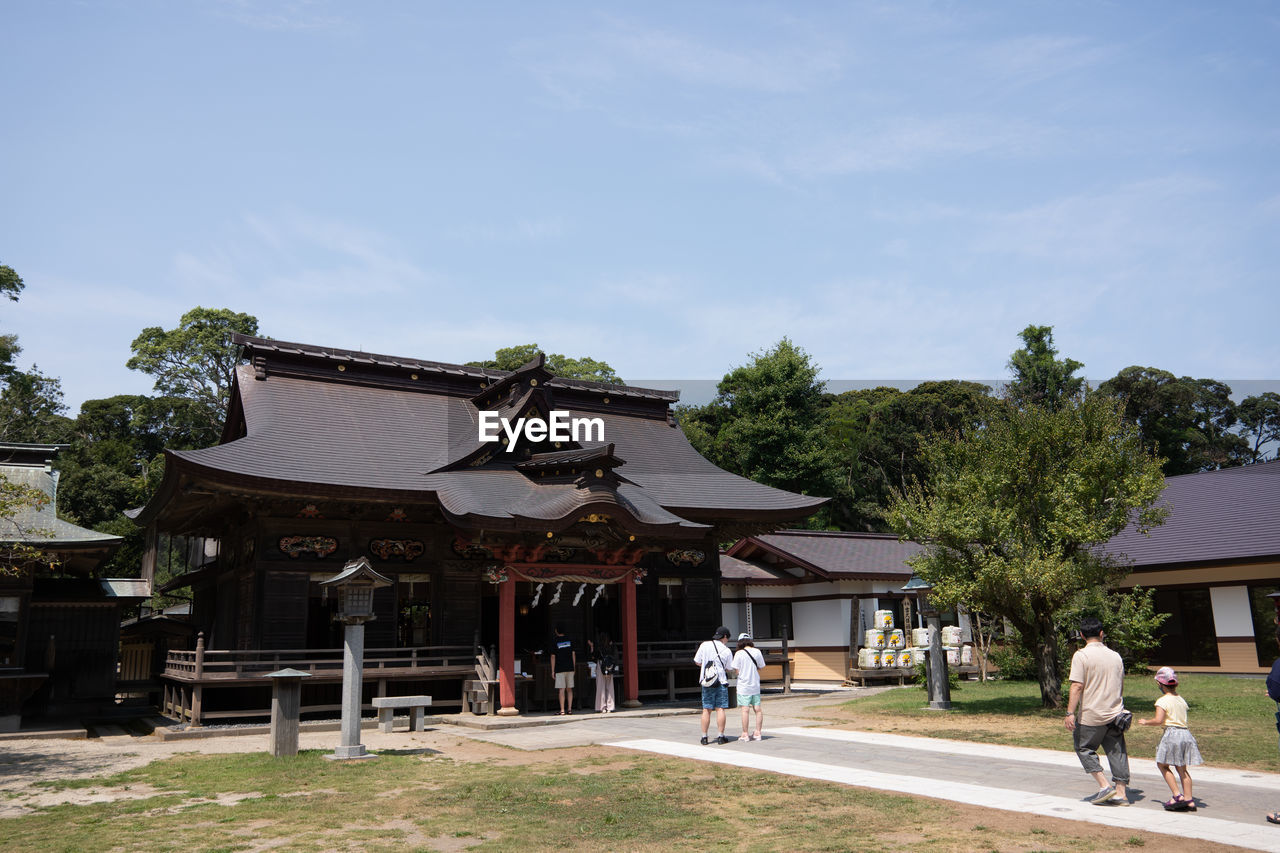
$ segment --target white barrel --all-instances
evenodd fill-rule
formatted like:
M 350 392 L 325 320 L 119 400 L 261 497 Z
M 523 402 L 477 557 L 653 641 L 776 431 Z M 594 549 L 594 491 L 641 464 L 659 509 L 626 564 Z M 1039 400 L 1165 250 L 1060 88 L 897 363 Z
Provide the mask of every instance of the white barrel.
M 893 612 L 889 610 L 877 610 L 874 614 L 874 624 L 877 628 L 890 629 L 894 628 L 894 623 Z
M 960 661 L 962 665 L 972 665 L 974 658 L 974 647 L 971 645 L 965 645 L 961 647 L 960 656 Z
M 942 642 L 944 646 L 958 646 L 961 639 L 961 628 L 958 626 L 946 626 L 942 628 Z
M 879 668 L 880 662 L 879 650 L 864 648 L 859 650 L 858 659 L 858 664 L 860 669 L 866 669 Z
M 954 666 L 959 665 L 959 648 L 952 646 L 944 648 L 945 652 L 947 664 Z
M 894 629 L 886 632 L 886 647 L 892 649 L 902 649 L 906 647 L 905 635 L 903 630 L 899 629 Z
M 875 649 L 881 649 L 885 647 L 886 643 L 886 632 L 881 629 L 870 629 L 865 632 L 864 641 L 864 646 Z
M 912 629 L 911 634 L 911 642 L 913 646 L 920 648 L 927 648 L 930 644 L 930 640 L 931 628 L 924 627 Z
M 910 668 L 914 666 L 914 656 L 912 651 L 908 649 L 900 649 L 896 655 L 897 662 L 896 665 L 900 668 Z

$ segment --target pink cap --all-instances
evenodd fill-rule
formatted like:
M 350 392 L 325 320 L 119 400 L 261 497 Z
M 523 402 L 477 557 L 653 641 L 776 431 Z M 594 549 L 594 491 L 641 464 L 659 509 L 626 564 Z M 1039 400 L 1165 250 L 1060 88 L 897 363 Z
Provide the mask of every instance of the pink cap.
M 1174 686 L 1178 683 L 1177 675 L 1174 669 L 1166 666 L 1159 669 L 1155 675 L 1155 680 L 1162 685 Z

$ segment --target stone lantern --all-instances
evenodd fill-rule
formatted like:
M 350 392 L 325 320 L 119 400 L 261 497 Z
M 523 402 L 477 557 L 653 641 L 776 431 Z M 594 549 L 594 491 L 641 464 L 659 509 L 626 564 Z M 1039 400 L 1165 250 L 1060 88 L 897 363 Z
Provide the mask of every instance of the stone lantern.
M 332 755 L 326 757 L 335 760 L 372 758 L 360 741 L 360 731 L 363 679 L 364 624 L 376 618 L 373 609 L 374 589 L 392 585 L 392 581 L 374 570 L 366 558 L 362 557 L 347 564 L 341 572 L 319 584 L 326 589 L 335 588 L 339 596 L 339 607 L 335 620 L 344 623 L 343 681 L 340 744 Z
M 930 596 L 932 585 L 915 574 L 900 591 L 916 596 L 918 607 L 930 632 L 926 671 L 930 709 L 949 710 L 951 706 L 947 668 L 947 664 L 941 641 L 941 617 Z

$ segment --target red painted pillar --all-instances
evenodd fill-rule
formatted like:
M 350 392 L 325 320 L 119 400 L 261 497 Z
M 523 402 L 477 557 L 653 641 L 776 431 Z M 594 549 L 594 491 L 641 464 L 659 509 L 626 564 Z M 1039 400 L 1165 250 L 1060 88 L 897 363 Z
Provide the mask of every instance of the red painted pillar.
M 511 579 L 498 584 L 499 600 L 498 674 L 500 707 L 496 713 L 505 716 L 519 715 L 515 700 L 515 676 L 514 672 L 515 581 Z
M 638 652 L 637 629 L 637 591 L 633 577 L 629 575 L 620 581 L 621 591 L 621 618 L 623 639 L 624 707 L 637 707 L 641 704 L 638 699 Z

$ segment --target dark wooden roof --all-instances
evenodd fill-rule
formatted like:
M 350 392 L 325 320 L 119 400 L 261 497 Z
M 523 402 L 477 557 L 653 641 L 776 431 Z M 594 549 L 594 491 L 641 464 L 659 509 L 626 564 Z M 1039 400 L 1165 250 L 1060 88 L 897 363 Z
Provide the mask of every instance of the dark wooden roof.
M 1280 556 L 1280 460 L 1248 466 L 1169 477 L 1159 502 L 1171 511 L 1165 522 L 1145 535 L 1130 527 L 1109 541 L 1106 550 L 1131 559 L 1137 568 L 1190 563 L 1273 558 Z
M 780 569 L 757 564 L 721 553 L 719 559 L 722 582 L 737 585 L 795 585 L 801 580 Z
M 151 503 L 135 516 L 142 524 L 160 517 L 185 499 L 176 478 L 229 484 L 263 493 L 314 494 L 437 502 L 448 518 L 462 524 L 493 528 L 551 530 L 588 507 L 623 516 L 633 531 L 689 536 L 706 534 L 708 524 L 735 522 L 784 523 L 807 516 L 827 500 L 782 491 L 725 472 L 697 454 L 668 414 L 674 393 L 553 378 L 533 383 L 542 367 L 534 362 L 513 373 L 239 337 L 250 363 L 238 369 L 223 443 L 207 449 L 167 452 L 166 480 Z M 513 449 L 478 441 L 478 411 L 473 398 L 488 400 L 483 389 L 501 385 L 495 406 L 511 417 L 552 407 L 603 421 L 605 442 L 519 444 Z M 575 482 L 539 482 L 547 472 L 543 462 L 583 469 Z M 606 469 L 604 478 L 594 478 L 595 469 Z
M 906 560 L 925 550 L 918 543 L 900 540 L 891 534 L 856 533 L 798 530 L 784 530 L 779 532 L 748 537 L 736 543 L 727 553 L 731 557 L 767 567 L 797 567 L 825 579 L 879 579 L 906 582 L 913 573 Z

